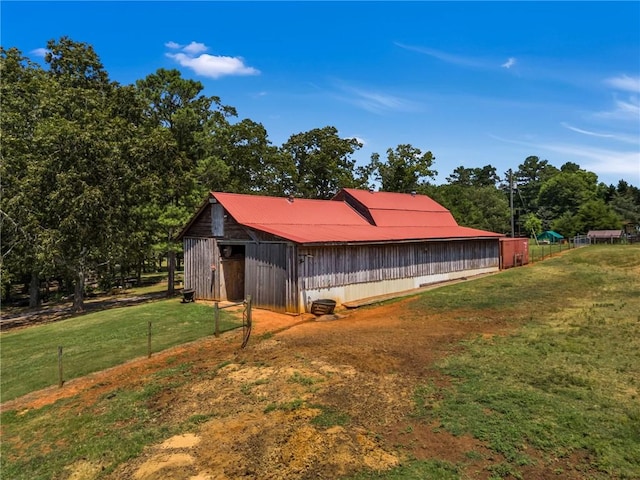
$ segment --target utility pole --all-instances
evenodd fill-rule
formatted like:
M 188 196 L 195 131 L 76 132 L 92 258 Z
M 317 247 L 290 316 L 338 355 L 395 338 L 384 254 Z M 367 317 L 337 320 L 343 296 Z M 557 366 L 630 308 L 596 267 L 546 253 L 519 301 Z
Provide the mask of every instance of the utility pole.
M 513 194 L 513 180 L 512 171 L 513 170 L 509 169 L 509 177 L 510 199 L 510 206 L 511 228 L 511 238 L 515 237 L 514 215 Z

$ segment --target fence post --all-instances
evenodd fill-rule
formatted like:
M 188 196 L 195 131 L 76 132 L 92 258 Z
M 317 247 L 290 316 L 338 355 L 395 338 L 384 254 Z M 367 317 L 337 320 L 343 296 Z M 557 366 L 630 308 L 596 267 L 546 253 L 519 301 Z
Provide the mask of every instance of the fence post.
M 252 299 L 251 295 L 247 295 L 247 322 L 249 326 L 250 327 L 251 327 L 252 321 Z
M 151 346 L 152 323 L 150 320 L 148 323 L 148 333 L 147 338 L 148 336 L 147 346 L 148 354 L 148 358 L 151 358 L 152 351 Z
M 220 332 L 219 331 L 219 321 L 220 313 L 219 304 L 218 302 L 214 302 L 214 331 L 215 337 L 219 337 Z
M 63 348 L 62 346 L 58 346 L 58 363 L 59 383 L 59 387 L 60 389 L 63 385 L 64 381 L 63 374 L 63 364 L 62 362 Z

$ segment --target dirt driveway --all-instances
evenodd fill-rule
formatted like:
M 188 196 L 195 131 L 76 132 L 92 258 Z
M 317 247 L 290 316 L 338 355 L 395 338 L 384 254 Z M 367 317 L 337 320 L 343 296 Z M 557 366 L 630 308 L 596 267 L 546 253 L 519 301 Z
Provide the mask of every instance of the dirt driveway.
M 332 479 L 366 469 L 383 470 L 400 464 L 410 458 L 421 459 L 435 458 L 463 465 L 468 478 L 489 478 L 487 465 L 502 460 L 473 438 L 453 436 L 411 415 L 414 410 L 413 394 L 417 385 L 446 383 L 434 367 L 435 362 L 459 348 L 459 340 L 470 335 L 495 335 L 507 332 L 507 323 L 497 315 L 493 320 L 465 318 L 465 312 L 457 311 L 435 317 L 410 309 L 411 297 L 386 305 L 339 312 L 338 319 L 282 315 L 260 310 L 254 311 L 254 329 L 247 349 L 239 350 L 239 332 L 231 332 L 218 338 L 209 338 L 68 383 L 63 388 L 41 391 L 2 407 L 23 409 L 36 408 L 64 396 L 77 396 L 89 405 L 108 392 L 140 385 L 156 370 L 183 363 L 196 372 L 213 372 L 178 388 L 166 388 L 154 398 L 152 406 L 165 423 L 196 417 L 204 419 L 194 430 L 147 447 L 141 456 L 119 467 L 109 478 L 116 479 L 156 480 L 163 479 L 207 480 L 240 479 Z M 102 466 L 81 461 L 69 467 L 73 480 L 93 478 Z M 527 478 L 546 478 L 541 469 Z

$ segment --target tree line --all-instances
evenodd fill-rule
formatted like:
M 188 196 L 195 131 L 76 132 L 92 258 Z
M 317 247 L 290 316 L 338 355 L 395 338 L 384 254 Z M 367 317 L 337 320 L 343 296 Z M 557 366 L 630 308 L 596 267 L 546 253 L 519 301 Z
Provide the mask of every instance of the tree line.
M 341 188 L 378 188 L 384 191 L 425 193 L 449 209 L 461 225 L 505 233 L 511 232 L 512 211 L 519 236 L 551 227 L 567 237 L 596 228 L 620 228 L 623 222 L 640 225 L 640 189 L 621 180 L 616 186 L 599 183 L 596 175 L 568 162 L 558 168 L 535 156 L 527 157 L 516 169 L 501 176 L 491 164 L 480 168 L 456 167 L 443 185 L 436 185 L 435 155 L 405 143 L 388 149 L 384 157 L 375 152 L 367 165 L 357 166 L 353 156 L 363 145 L 355 138 L 342 138 L 335 127 L 327 126 L 291 135 L 280 147 L 272 144 L 262 123 L 247 119 L 239 120 L 235 107 L 224 105 L 219 97 L 204 95 L 202 83 L 182 77 L 178 70 L 160 69 L 128 86 L 112 81 L 92 46 L 64 37 L 48 41 L 44 67 L 31 61 L 17 49 L 0 47 L 1 107 L 0 225 L 2 229 L 2 298 L 8 297 L 11 283 L 28 283 L 31 306 L 39 305 L 42 279 L 56 278 L 66 291 L 73 293 L 75 309 L 82 310 L 87 275 L 95 275 L 106 286 L 119 277 L 137 275 L 160 257 L 168 261 L 170 295 L 173 291 L 176 258 L 181 248 L 174 238 L 209 191 L 329 199 Z

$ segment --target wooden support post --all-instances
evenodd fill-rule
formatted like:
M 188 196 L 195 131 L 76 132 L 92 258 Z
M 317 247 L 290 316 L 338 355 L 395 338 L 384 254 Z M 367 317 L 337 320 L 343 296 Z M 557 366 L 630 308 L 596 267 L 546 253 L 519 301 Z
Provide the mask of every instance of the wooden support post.
M 249 328 L 251 328 L 252 320 L 252 299 L 251 295 L 247 295 L 247 322 L 249 326 Z
M 150 320 L 148 323 L 147 347 L 148 353 L 148 358 L 151 358 L 152 351 L 151 346 L 152 325 L 152 323 Z
M 220 314 L 219 303 L 215 301 L 214 306 L 214 331 L 215 337 L 219 337 L 220 332 L 219 331 L 219 322 Z
M 63 371 L 63 365 L 62 360 L 63 352 L 63 348 L 62 346 L 58 346 L 58 362 L 59 384 L 59 388 L 63 387 L 64 382 Z

